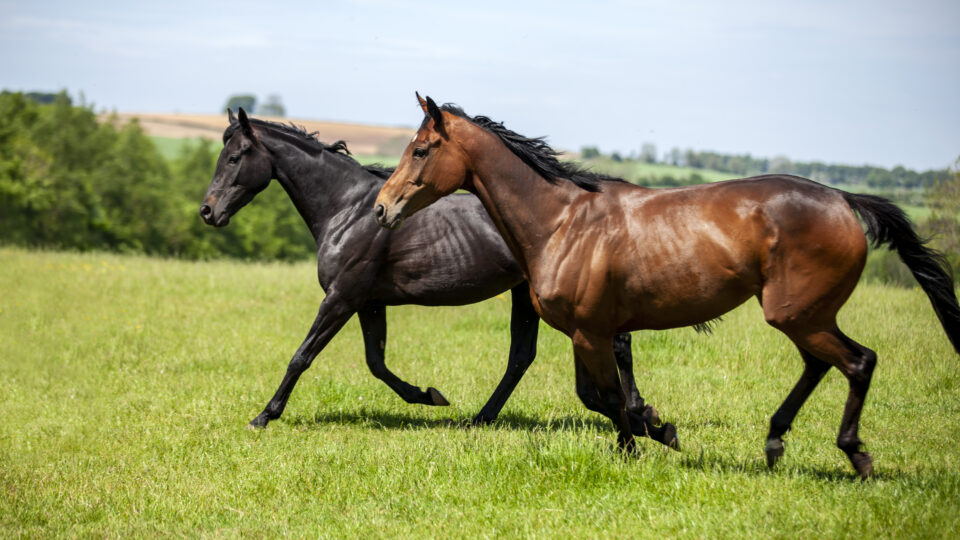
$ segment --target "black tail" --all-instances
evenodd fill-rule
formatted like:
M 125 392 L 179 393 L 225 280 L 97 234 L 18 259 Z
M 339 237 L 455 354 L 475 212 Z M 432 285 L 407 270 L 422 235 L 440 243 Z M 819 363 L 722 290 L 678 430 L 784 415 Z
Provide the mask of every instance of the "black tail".
M 889 248 L 895 250 L 911 272 L 929 298 L 942 325 L 955 350 L 960 354 L 960 307 L 956 297 L 950 265 L 941 253 L 926 246 L 926 241 L 918 237 L 910 220 L 900 208 L 885 198 L 871 195 L 843 193 L 844 198 L 853 210 L 858 213 L 866 226 L 866 233 L 876 247 L 889 243 Z

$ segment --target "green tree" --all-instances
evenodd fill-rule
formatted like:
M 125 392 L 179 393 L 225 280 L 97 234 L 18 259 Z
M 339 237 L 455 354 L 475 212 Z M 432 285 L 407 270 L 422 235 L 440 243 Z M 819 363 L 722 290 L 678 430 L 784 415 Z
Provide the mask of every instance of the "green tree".
M 242 107 L 248 113 L 252 113 L 256 112 L 256 97 L 251 94 L 236 94 L 230 96 L 225 104 L 223 112 L 227 112 L 227 110 L 232 110 L 235 112 Z
M 282 103 L 281 97 L 277 94 L 270 94 L 267 98 L 264 104 L 259 107 L 257 113 L 261 115 L 282 117 L 285 116 L 285 108 Z

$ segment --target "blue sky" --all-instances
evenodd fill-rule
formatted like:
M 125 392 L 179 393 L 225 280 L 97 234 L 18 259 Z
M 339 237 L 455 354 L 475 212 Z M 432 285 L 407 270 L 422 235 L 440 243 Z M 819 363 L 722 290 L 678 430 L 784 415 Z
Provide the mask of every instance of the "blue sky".
M 960 154 L 960 2 L 923 0 L 732 2 L 698 1 L 651 2 L 603 1 L 590 3 L 495 1 L 478 3 L 351 0 L 276 3 L 172 1 L 141 6 L 134 2 L 0 1 L 0 88 L 19 90 L 60 90 L 83 94 L 99 110 L 215 113 L 232 93 L 279 94 L 291 117 L 414 126 L 422 117 L 413 96 L 414 90 L 463 106 L 469 114 L 485 114 L 528 136 L 546 135 L 557 148 L 578 149 L 586 144 L 627 154 L 652 141 L 662 153 L 674 147 L 852 164 L 903 165 L 917 170 L 950 166 Z

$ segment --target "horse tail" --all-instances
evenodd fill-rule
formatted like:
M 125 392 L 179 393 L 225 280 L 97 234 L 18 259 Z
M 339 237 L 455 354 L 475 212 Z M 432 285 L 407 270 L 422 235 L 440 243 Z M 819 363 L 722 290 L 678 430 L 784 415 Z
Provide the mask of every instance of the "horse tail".
M 854 211 L 858 213 L 866 226 L 866 234 L 875 247 L 888 244 L 888 248 L 896 251 L 901 259 L 909 269 L 930 300 L 935 312 L 955 350 L 960 354 L 960 309 L 955 292 L 951 268 L 943 254 L 927 246 L 928 240 L 921 239 L 917 234 L 910 220 L 900 208 L 885 198 L 871 195 L 842 192 L 845 200 Z

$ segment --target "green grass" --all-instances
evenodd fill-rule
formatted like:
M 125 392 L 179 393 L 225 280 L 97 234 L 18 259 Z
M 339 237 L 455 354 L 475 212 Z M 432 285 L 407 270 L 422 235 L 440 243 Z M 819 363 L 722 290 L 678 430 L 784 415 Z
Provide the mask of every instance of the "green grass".
M 185 147 L 192 148 L 198 144 L 203 139 L 199 138 L 175 138 L 155 136 L 150 136 L 162 156 L 169 160 L 180 158 Z M 221 147 L 219 141 L 214 141 L 216 150 L 218 153 Z
M 801 363 L 789 341 L 765 325 L 754 301 L 726 316 L 712 337 L 685 330 L 635 333 L 634 350 L 640 392 L 678 427 L 684 452 L 674 454 L 645 439 L 636 458 L 616 452 L 611 426 L 576 401 L 568 339 L 542 327 L 539 355 L 496 425 L 478 429 L 464 426 L 493 389 L 505 366 L 509 302 L 499 297 L 468 307 L 390 307 L 388 363 L 403 379 L 441 389 L 454 405 L 442 408 L 407 405 L 368 373 L 358 325 L 353 318 L 303 376 L 282 418 L 258 433 L 245 428 L 274 392 L 322 297 L 312 264 L 195 263 L 101 254 L 40 253 L 0 248 L 0 389 L 4 412 L 0 430 L 0 536 L 191 537 L 588 537 L 951 537 L 960 526 L 960 467 L 956 464 L 960 431 L 960 365 L 920 291 L 862 284 L 841 314 L 841 327 L 881 356 L 860 428 L 876 463 L 876 478 L 860 483 L 834 441 L 847 388 L 843 377 L 832 370 L 801 412 L 787 440 L 787 454 L 775 470 L 768 472 L 762 456 L 767 421 L 800 374 Z

